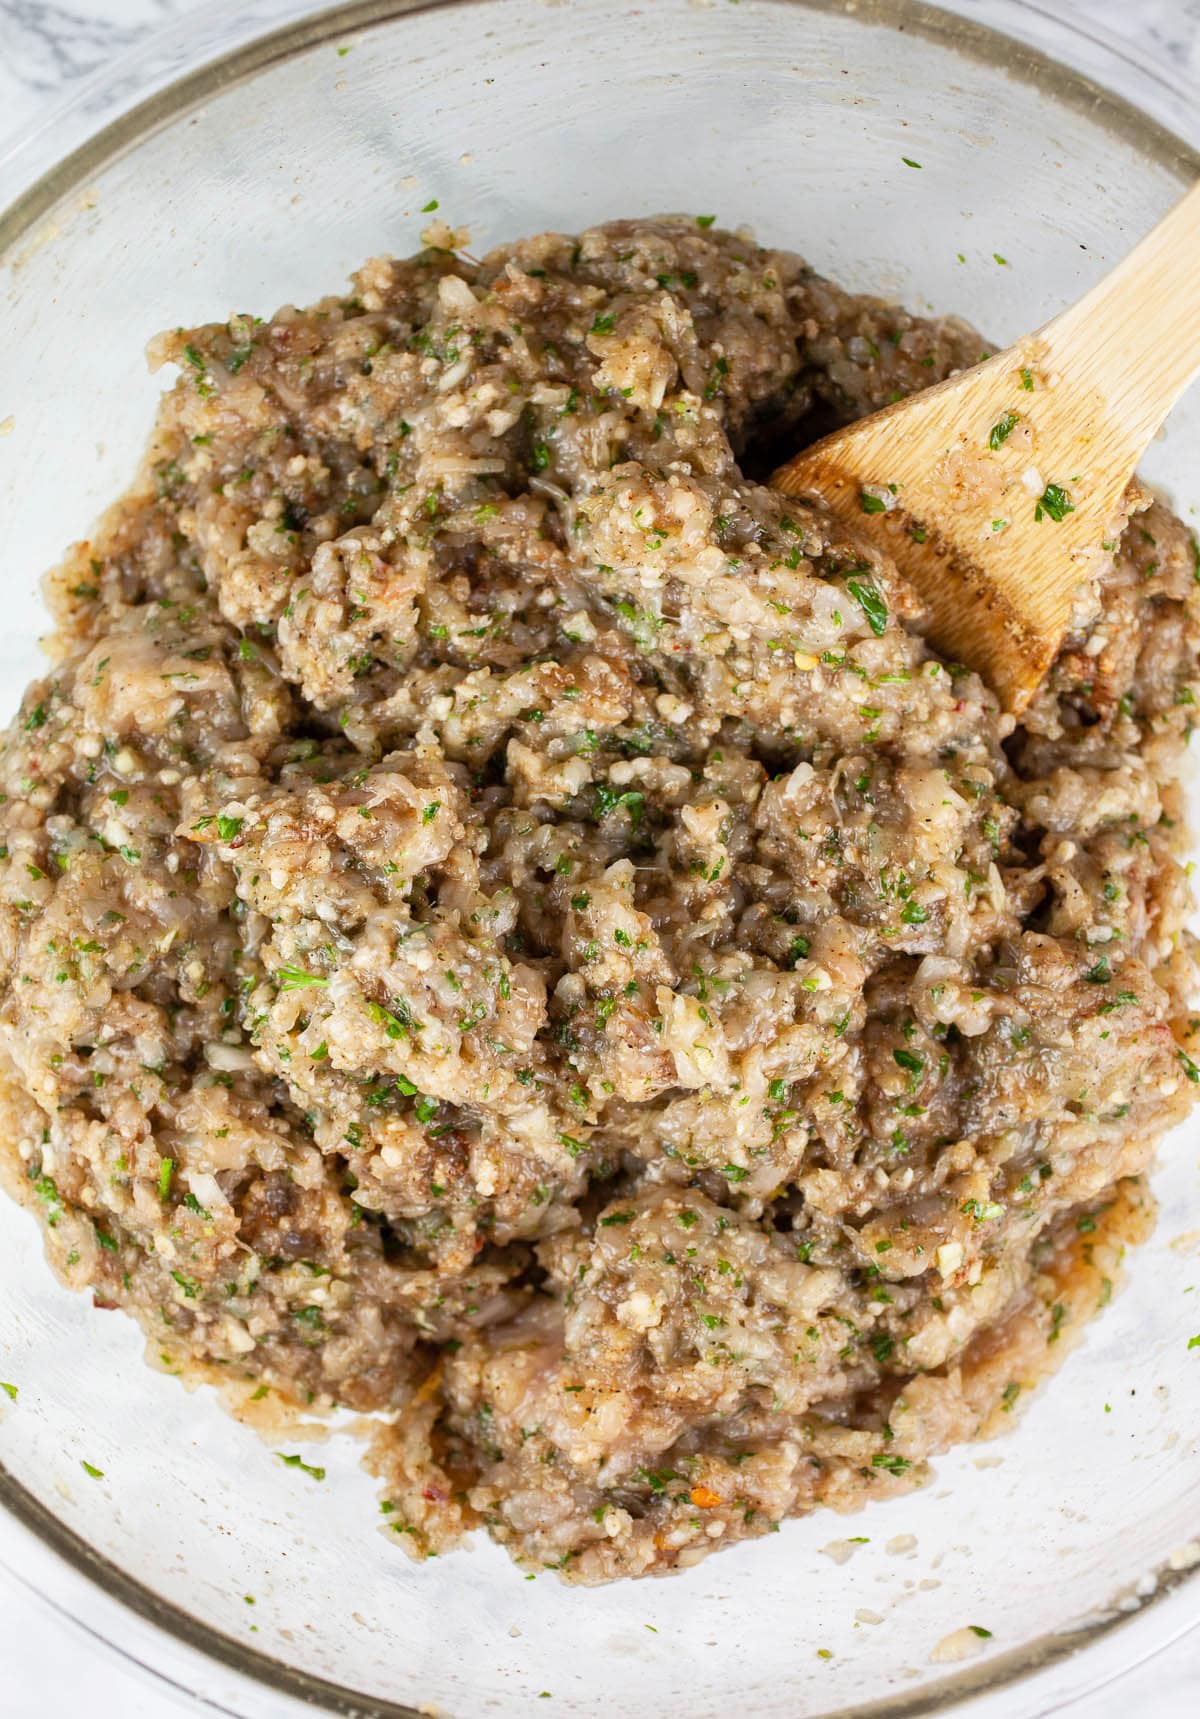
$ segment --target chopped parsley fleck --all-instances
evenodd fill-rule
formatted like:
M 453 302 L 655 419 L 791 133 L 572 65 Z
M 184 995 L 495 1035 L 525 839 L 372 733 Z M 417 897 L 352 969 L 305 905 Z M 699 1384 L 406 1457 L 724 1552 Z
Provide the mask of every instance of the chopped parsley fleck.
M 277 987 L 281 992 L 316 987 L 322 988 L 328 985 L 329 979 L 296 967 L 288 966 L 277 970 L 275 976 Z
M 48 1228 L 56 1228 L 63 1211 L 63 1204 L 56 1184 L 51 1177 L 44 1175 L 34 1177 L 32 1183 L 35 1194 L 44 1207 L 45 1219 Z
M 912 1467 L 912 1463 L 898 1454 L 887 1452 L 877 1452 L 872 1457 L 872 1466 L 886 1471 L 896 1476 L 903 1475 Z
M 998 450 L 1006 441 L 1019 420 L 1019 414 L 1009 411 L 993 425 L 989 433 L 988 442 L 989 449 Z
M 1055 522 L 1060 522 L 1070 513 L 1076 510 L 1068 494 L 1060 485 L 1049 483 L 1035 506 L 1034 518 L 1040 522 L 1045 515 Z
M 310 1465 L 304 1462 L 299 1454 L 287 1454 L 280 1452 L 274 1452 L 285 1465 L 299 1469 L 316 1481 L 323 1481 L 327 1475 L 324 1467 Z
M 847 588 L 858 603 L 862 609 L 872 633 L 878 637 L 883 635 L 887 624 L 888 612 L 886 604 L 881 594 L 873 583 L 850 578 L 847 582 Z M 876 511 L 874 508 L 865 511 Z

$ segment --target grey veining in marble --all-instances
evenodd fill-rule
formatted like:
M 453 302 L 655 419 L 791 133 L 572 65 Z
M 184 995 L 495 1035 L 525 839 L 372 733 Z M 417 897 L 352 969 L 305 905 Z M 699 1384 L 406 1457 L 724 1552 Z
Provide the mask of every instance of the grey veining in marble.
M 211 0 L 75 0 L 69 5 L 53 0 L 0 0 L 0 144 L 78 79 L 118 56 L 158 25 L 211 4 Z M 1086 39 L 1094 34 L 1124 41 L 1133 57 L 1150 70 L 1164 69 L 1200 95 L 1200 0 L 1026 0 L 1030 36 L 1037 39 L 1039 15 L 1076 23 L 1081 39 L 1081 58 L 1086 62 Z M 940 0 L 943 5 L 988 19 L 989 0 Z
M 0 94 L 7 97 L 11 88 L 17 92 L 16 113 L 6 100 L 1 112 L 5 132 L 26 105 L 32 113 L 39 99 L 57 94 L 73 80 L 98 68 L 140 38 L 146 31 L 188 5 L 186 0 L 102 0 L 70 7 L 43 0 L 0 0 Z
M 1200 81 L 1200 0 L 1086 0 L 1083 4 L 1058 5 L 1059 14 L 1074 12 L 1104 25 L 1110 32 L 1159 56 L 1195 84 Z

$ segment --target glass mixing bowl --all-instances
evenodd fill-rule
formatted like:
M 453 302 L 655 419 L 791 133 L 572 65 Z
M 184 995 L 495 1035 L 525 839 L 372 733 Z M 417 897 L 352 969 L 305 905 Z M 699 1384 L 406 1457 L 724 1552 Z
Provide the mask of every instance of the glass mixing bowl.
M 570 0 L 390 0 L 296 20 L 287 0 L 214 10 L 95 85 L 0 167 L 0 284 L 0 489 L 9 618 L 0 641 L 3 704 L 10 710 L 35 666 L 43 616 L 34 579 L 130 477 L 160 389 L 142 364 L 143 341 L 158 328 L 321 295 L 371 253 L 415 250 L 428 201 L 471 230 L 474 245 L 632 212 L 704 208 L 796 249 L 840 281 L 970 316 L 997 341 L 1031 328 L 1098 277 L 1200 171 L 1197 156 L 1144 115 L 1024 47 L 909 0 Z M 321 1446 L 319 1485 L 224 1416 L 210 1396 L 145 1368 L 137 1329 L 55 1285 L 30 1218 L 0 1201 L 1 1376 L 20 1386 L 0 1425 L 0 1487 L 9 1564 L 95 1635 L 221 1711 L 265 1717 L 315 1708 L 365 1715 L 435 1712 L 461 1719 L 545 1711 L 582 1719 L 662 1715 L 922 1714 L 957 1703 L 1018 1719 L 1096 1686 L 1184 1631 L 1199 1615 L 1200 1357 L 1187 1347 L 1200 1322 L 1196 1122 L 1171 1138 L 1156 1183 L 1162 1217 L 1116 1300 L 1008 1437 L 942 1458 L 934 1485 L 845 1521 L 817 1515 L 667 1580 L 586 1591 L 523 1577 L 490 1542 L 418 1568 L 388 1542 L 350 1438 Z M 1191 396 L 1154 449 L 1148 470 L 1185 512 L 1200 503 L 1200 397 Z M 973 1623 L 977 1658 L 947 1664 L 937 1644 Z M 1029 26 L 1037 11 L 989 0 L 971 10 Z M 849 1535 L 867 1537 L 843 1563 L 821 1551 Z M 35 184 L 33 167 L 67 148 L 75 152 Z

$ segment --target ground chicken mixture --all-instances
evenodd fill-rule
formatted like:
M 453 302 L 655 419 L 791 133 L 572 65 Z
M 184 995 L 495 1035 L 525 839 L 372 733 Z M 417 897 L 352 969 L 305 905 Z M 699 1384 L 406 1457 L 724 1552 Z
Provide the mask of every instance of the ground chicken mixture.
M 1124 1244 L 1150 1221 L 1138 1173 L 1196 1094 L 1178 775 L 1199 682 L 1200 551 L 1178 518 L 1138 489 L 1091 608 L 1020 724 L 922 640 L 920 605 L 893 565 L 826 516 L 752 480 L 803 439 L 973 364 L 988 350 L 970 328 L 850 294 L 705 215 L 538 236 L 473 261 L 443 227 L 414 260 L 369 262 L 346 297 L 161 336 L 151 355 L 177 367 L 138 483 L 50 579 L 53 662 L 4 738 L 0 887 L 0 1149 L 9 1186 L 40 1216 L 57 1270 L 142 1321 L 155 1364 L 220 1385 L 234 1404 L 369 1412 L 388 1534 L 420 1557 L 482 1526 L 524 1564 L 587 1582 L 674 1569 L 821 1504 L 844 1510 L 917 1483 L 932 1452 L 1000 1425 L 1110 1291 Z

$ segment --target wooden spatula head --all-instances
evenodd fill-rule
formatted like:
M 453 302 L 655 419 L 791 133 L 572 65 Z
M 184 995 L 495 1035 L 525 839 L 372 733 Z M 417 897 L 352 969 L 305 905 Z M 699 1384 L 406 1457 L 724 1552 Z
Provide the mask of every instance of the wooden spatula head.
M 1114 547 L 1134 466 L 1180 392 L 1200 370 L 1200 191 L 1196 186 L 1108 277 L 1041 331 L 975 367 L 824 438 L 787 463 L 771 481 L 788 495 L 817 495 L 833 513 L 888 551 L 927 605 L 929 638 L 941 651 L 979 671 L 1013 713 L 1025 706 L 1060 648 L 1075 608 Z
M 1075 604 L 1100 566 L 1136 456 L 1128 448 L 1115 449 L 1094 422 L 1085 433 L 1061 423 L 1054 384 L 1030 342 L 815 443 L 777 472 L 772 483 L 790 495 L 818 495 L 837 517 L 866 533 L 892 556 L 927 605 L 929 637 L 943 653 L 978 670 L 1012 711 L 1026 703 L 1057 653 Z

